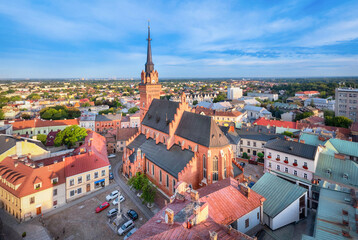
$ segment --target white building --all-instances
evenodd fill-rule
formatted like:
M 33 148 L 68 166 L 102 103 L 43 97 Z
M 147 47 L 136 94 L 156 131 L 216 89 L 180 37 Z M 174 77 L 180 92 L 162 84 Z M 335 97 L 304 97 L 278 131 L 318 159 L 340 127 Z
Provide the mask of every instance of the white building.
M 252 190 L 259 194 L 263 196 L 266 200 L 263 204 L 263 222 L 269 227 L 273 230 L 275 230 L 288 224 L 297 222 L 307 216 L 307 190 L 304 188 L 283 179 L 274 175 L 269 173 L 266 173 L 253 185 Z
M 232 99 L 230 100 L 241 98 L 243 95 L 243 90 L 239 87 L 229 87 L 227 90 L 227 99 Z
M 308 190 L 308 196 L 311 201 L 312 193 L 311 189 L 312 185 L 311 182 L 314 178 L 314 174 L 316 170 L 317 165 L 320 152 L 324 149 L 320 146 L 315 146 L 298 142 L 279 139 L 276 139 L 268 142 L 267 143 L 264 148 L 265 150 L 265 161 L 264 172 L 269 172 L 273 174 L 277 175 L 287 180 L 302 186 Z
M 247 115 L 248 119 L 253 120 L 255 120 L 261 117 L 270 118 L 272 117 L 271 111 L 270 113 L 266 108 L 254 106 L 248 105 L 247 104 L 244 108 L 245 111 L 247 111 Z
M 326 110 L 330 110 L 334 111 L 335 109 L 335 100 L 319 98 L 312 98 L 304 101 L 304 105 L 305 107 L 310 106 L 311 103 L 313 103 L 317 109 Z
M 266 98 L 270 100 L 270 101 L 274 101 L 278 100 L 278 94 L 266 93 L 254 92 L 251 92 L 247 93 L 247 96 L 251 97 Z
M 80 127 L 83 127 L 87 129 L 92 129 L 90 130 L 95 131 L 95 120 L 96 116 L 94 115 L 84 115 L 80 117 L 79 123 Z

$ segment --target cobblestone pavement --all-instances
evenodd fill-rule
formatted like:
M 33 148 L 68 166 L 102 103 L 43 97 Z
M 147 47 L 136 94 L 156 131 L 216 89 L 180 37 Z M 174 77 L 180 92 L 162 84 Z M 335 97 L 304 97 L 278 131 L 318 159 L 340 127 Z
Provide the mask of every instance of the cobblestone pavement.
M 2 209 L 1 208 L 0 213 L 1 219 L 4 225 L 4 233 L 6 233 L 5 238 L 6 239 L 17 240 L 15 239 L 34 240 L 50 240 L 52 239 L 46 228 L 42 226 L 42 225 L 38 220 L 38 218 L 19 224 L 13 217 L 8 214 Z M 26 237 L 24 238 L 21 237 L 23 232 L 26 232 Z

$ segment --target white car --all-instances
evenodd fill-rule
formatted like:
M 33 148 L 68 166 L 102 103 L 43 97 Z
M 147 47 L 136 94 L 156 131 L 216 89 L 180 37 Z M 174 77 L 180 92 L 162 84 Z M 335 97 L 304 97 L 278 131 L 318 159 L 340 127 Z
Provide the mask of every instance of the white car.
M 127 232 L 133 228 L 134 228 L 134 224 L 132 220 L 130 220 L 128 221 L 121 226 L 118 230 L 118 234 L 121 235 L 125 234 Z
M 113 158 L 117 156 L 115 154 L 111 154 L 107 156 L 109 157 L 107 158 Z
M 119 192 L 120 191 L 116 190 L 110 193 L 110 194 L 106 196 L 106 201 L 109 202 L 109 201 L 118 197 Z
M 117 198 L 113 200 L 113 205 L 117 205 L 118 204 L 118 200 L 121 204 L 124 200 L 125 202 L 125 198 L 122 194 L 119 198 L 117 196 Z
M 126 236 L 125 235 L 124 240 L 126 240 L 133 234 L 137 231 L 137 228 L 133 228 L 130 232 L 128 232 Z

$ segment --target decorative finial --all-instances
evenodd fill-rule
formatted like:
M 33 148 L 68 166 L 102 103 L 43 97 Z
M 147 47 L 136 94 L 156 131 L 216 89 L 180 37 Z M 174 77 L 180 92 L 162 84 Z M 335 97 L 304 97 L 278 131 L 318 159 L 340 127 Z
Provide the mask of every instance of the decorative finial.
M 148 19 L 148 28 L 150 28 L 150 19 Z

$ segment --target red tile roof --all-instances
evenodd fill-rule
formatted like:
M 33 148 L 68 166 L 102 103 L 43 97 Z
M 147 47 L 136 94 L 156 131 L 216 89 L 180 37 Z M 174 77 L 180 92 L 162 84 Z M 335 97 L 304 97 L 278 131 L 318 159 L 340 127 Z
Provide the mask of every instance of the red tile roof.
M 13 130 L 18 130 L 30 128 L 46 127 L 55 126 L 60 126 L 69 125 L 67 126 L 74 125 L 78 125 L 79 123 L 78 119 L 57 120 L 52 120 L 32 119 L 33 120 L 28 120 L 16 121 L 11 123 L 13 126 Z
M 206 187 L 198 190 L 200 198 L 200 201 L 209 203 L 209 214 L 212 219 L 219 224 L 228 225 L 257 208 L 265 201 L 265 198 L 257 193 L 251 190 L 248 198 L 242 194 L 238 188 L 238 181 L 232 178 L 227 178 L 227 179 L 217 182 Z
M 199 194 L 202 193 L 206 195 L 201 197 L 198 201 L 205 204 L 209 204 L 209 215 L 207 219 L 200 223 L 193 226 L 189 229 L 186 226 L 186 218 L 191 216 L 182 217 L 179 215 L 183 215 L 183 211 L 187 213 L 190 212 L 188 206 L 193 203 L 188 193 L 184 192 L 181 200 L 176 199 L 166 207 L 162 209 L 132 235 L 131 239 L 137 240 L 150 239 L 184 239 L 182 240 L 191 239 L 210 239 L 209 232 L 215 231 L 218 235 L 218 239 L 223 239 L 227 240 L 232 239 L 251 239 L 248 236 L 233 229 L 229 233 L 226 223 L 222 224 L 218 222 L 227 222 L 224 218 L 231 211 L 234 217 L 241 216 L 246 212 L 245 214 L 259 206 L 260 206 L 260 199 L 265 200 L 262 196 L 252 191 L 250 192 L 251 198 L 245 200 L 242 194 L 237 190 L 233 190 L 238 182 L 231 178 L 216 183 L 198 190 Z M 164 216 L 166 208 L 170 208 L 174 213 L 174 222 L 171 226 L 165 223 Z M 228 204 L 223 210 L 220 210 L 221 206 L 225 205 Z M 224 211 L 225 213 L 218 213 L 218 211 Z M 233 207 L 239 209 L 229 209 Z
M 109 164 L 107 153 L 106 138 L 92 131 L 89 131 L 84 143 L 84 144 L 79 147 L 73 152 L 74 156 L 66 157 L 65 160 L 65 173 L 66 177 L 72 176 L 78 174 L 107 166 L 111 165 Z
M 24 164 L 24 162 L 18 162 L 16 167 L 14 163 L 18 160 L 15 160 L 10 157 L 6 157 L 0 164 L 0 173 L 1 177 L 15 186 L 20 185 L 16 190 L 10 187 L 6 184 L 0 180 L 0 186 L 8 191 L 14 195 L 18 197 L 22 197 L 53 187 L 51 180 L 53 175 L 57 175 L 58 179 L 58 184 L 65 183 L 64 162 L 59 162 L 48 166 L 33 168 Z M 42 187 L 37 190 L 34 188 L 34 184 L 42 182 Z
M 300 92 L 296 92 L 296 94 L 303 94 L 307 95 L 312 94 L 319 94 L 319 92 L 317 91 L 298 91 Z
M 282 127 L 294 129 L 298 129 L 297 126 L 296 122 L 285 121 L 275 120 L 270 120 L 263 117 L 262 117 L 258 119 L 253 123 L 255 124 L 265 126 L 269 126 L 267 125 L 278 127 Z

